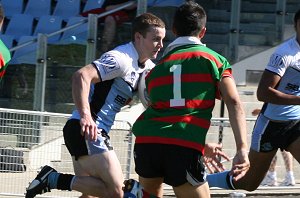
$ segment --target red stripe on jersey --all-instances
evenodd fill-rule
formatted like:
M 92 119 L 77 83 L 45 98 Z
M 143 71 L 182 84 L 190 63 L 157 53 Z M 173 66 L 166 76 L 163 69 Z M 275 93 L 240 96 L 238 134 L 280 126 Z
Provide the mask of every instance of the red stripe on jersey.
M 181 82 L 207 82 L 212 83 L 213 81 L 211 74 L 182 74 L 181 77 Z M 150 92 L 152 88 L 159 86 L 170 84 L 173 84 L 173 76 L 166 76 L 162 77 L 156 78 L 155 79 L 149 82 L 148 87 L 148 91 Z
M 158 63 L 160 64 L 164 62 L 179 60 L 183 60 L 189 58 L 203 57 L 208 59 L 216 63 L 217 67 L 220 68 L 223 64 L 213 55 L 207 52 L 201 51 L 193 51 L 191 52 L 184 52 L 180 53 L 172 54 L 164 59 L 163 59 Z
M 6 70 L 2 70 L 4 71 L 0 71 L 0 77 L 1 79 L 4 75 Z
M 215 101 L 216 100 L 200 100 L 196 99 L 192 100 L 185 100 L 185 106 L 179 107 L 173 107 L 178 109 L 183 108 L 188 108 L 201 109 L 205 109 L 214 107 Z M 167 102 L 158 102 L 154 104 L 152 104 L 153 107 L 157 109 L 161 109 L 168 108 L 170 107 L 170 103 L 169 101 Z
M 192 124 L 196 126 L 198 126 L 202 128 L 208 129 L 210 125 L 210 121 L 208 120 L 203 119 L 195 117 L 196 116 L 187 115 L 185 116 L 176 116 L 158 117 L 152 118 L 151 120 L 163 122 L 174 123 L 180 122 Z
M 194 149 L 200 151 L 202 154 L 204 151 L 204 146 L 201 144 L 190 141 L 180 139 L 172 138 L 161 137 L 147 136 L 140 136 L 136 137 L 135 143 L 150 143 L 167 144 L 176 145 L 185 147 Z
M 2 67 L 5 67 L 5 61 L 3 56 L 0 52 L 0 69 L 2 69 Z M 3 75 L 4 75 L 4 74 L 3 73 Z

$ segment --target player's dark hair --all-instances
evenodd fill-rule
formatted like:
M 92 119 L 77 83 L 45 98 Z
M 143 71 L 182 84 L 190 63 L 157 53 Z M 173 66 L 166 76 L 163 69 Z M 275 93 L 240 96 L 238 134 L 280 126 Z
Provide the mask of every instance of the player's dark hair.
M 295 13 L 294 18 L 294 24 L 296 25 L 297 22 L 300 18 L 300 9 Z
M 197 36 L 200 32 L 206 25 L 206 20 L 207 18 L 206 13 L 202 6 L 201 6 L 197 3 L 193 1 L 188 1 L 179 7 L 178 7 L 175 13 L 173 23 L 173 27 L 176 32 L 177 37 L 178 36 Z
M 146 37 L 146 33 L 150 30 L 151 27 L 156 27 L 165 28 L 165 23 L 158 17 L 150 13 L 143 13 L 135 18 L 133 21 L 132 28 L 132 39 L 134 42 L 134 36 L 136 32 L 138 32 L 145 37 Z

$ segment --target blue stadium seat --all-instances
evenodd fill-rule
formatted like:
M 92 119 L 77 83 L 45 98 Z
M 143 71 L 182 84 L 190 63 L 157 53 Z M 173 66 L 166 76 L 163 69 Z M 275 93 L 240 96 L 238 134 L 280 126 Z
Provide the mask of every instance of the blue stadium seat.
M 1 0 L 1 3 L 5 12 L 5 16 L 9 19 L 14 15 L 16 14 L 20 14 L 23 13 L 24 5 L 24 0 Z
M 43 15 L 45 16 L 41 16 L 34 31 L 33 36 L 37 36 L 39 32 L 40 33 L 47 34 L 53 33 L 61 29 L 62 27 L 62 23 L 63 21 L 61 17 L 57 16 L 47 15 Z M 58 41 L 59 41 L 61 34 L 57 34 L 57 35 L 49 37 L 48 39 L 48 43 L 54 43 Z
M 17 14 L 13 15 L 9 22 L 5 31 L 5 34 L 14 36 L 14 38 L 17 42 L 21 36 L 31 36 L 33 31 L 33 24 L 34 20 L 33 16 L 26 14 Z
M 50 15 L 51 13 L 51 0 L 28 0 L 28 1 L 25 8 L 24 13 L 25 14 L 29 14 L 38 19 L 39 18 L 44 15 Z
M 86 22 L 74 28 L 64 31 L 60 40 L 60 44 L 68 44 L 72 43 L 77 44 L 86 44 L 87 38 L 87 32 L 88 26 L 87 22 Z M 88 20 L 84 17 L 70 17 L 67 23 L 66 27 L 73 26 L 71 25 L 77 24 L 84 20 Z
M 36 60 L 37 42 L 35 42 L 28 45 L 24 46 L 20 48 L 15 51 L 10 62 L 10 64 L 36 64 Z M 17 45 L 23 44 L 31 41 L 35 39 L 37 37 L 33 36 L 22 36 L 19 40 L 18 44 Z
M 10 35 L 0 34 L 0 40 L 2 40 L 2 42 L 6 45 L 7 49 L 8 47 L 9 49 L 13 47 L 14 39 L 14 37 Z
M 84 12 L 97 8 L 101 8 L 104 2 L 104 0 L 87 0 L 84 6 L 83 11 Z
M 54 9 L 53 14 L 53 15 L 62 17 L 64 21 L 67 21 L 69 17 L 76 16 L 78 16 L 80 13 L 80 7 L 81 1 L 79 0 L 57 0 L 57 3 Z

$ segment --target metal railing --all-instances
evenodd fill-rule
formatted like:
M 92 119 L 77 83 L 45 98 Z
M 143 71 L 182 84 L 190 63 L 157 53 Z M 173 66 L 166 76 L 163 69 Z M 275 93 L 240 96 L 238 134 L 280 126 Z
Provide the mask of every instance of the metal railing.
M 73 173 L 73 167 L 71 158 L 64 144 L 62 133 L 63 126 L 71 114 L 65 114 L 51 113 L 36 111 L 30 111 L 0 108 L 0 181 L 1 185 L 0 190 L 0 195 L 7 195 L 22 196 L 28 184 L 35 176 L 40 167 L 46 165 L 50 165 L 59 171 L 66 173 Z M 131 131 L 131 125 L 126 121 L 116 120 L 110 132 L 111 142 L 121 164 L 125 178 L 131 178 L 135 175 L 133 167 L 133 137 Z M 47 196 L 71 197 L 80 195 L 78 192 L 71 192 L 54 191 L 45 195 Z

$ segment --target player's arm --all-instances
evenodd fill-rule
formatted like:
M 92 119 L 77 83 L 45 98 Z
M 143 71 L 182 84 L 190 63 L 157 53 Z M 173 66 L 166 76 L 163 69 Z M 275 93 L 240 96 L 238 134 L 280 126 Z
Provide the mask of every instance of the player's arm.
M 263 102 L 281 105 L 299 105 L 300 103 L 300 97 L 294 95 L 286 94 L 275 89 L 281 78 L 278 74 L 275 73 L 268 70 L 265 70 L 262 76 L 258 86 L 257 92 L 257 96 L 258 100 Z
M 220 83 L 220 91 L 223 99 L 227 107 L 229 116 L 230 123 L 234 134 L 236 145 L 237 152 L 233 160 L 232 173 L 235 181 L 244 176 L 248 170 L 250 166 L 248 155 L 247 136 L 246 123 L 245 114 L 236 87 L 234 80 L 230 77 L 223 77 Z
M 96 83 L 100 81 L 100 78 L 95 67 L 91 64 L 89 64 L 80 69 L 73 74 L 72 81 L 72 92 L 73 100 L 81 118 L 80 122 L 82 129 L 82 133 L 87 136 L 89 136 L 92 140 L 96 140 L 97 132 L 97 128 L 96 124 L 92 118 L 89 103 L 89 94 L 91 83 Z

